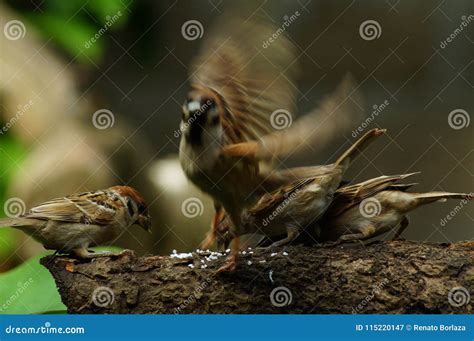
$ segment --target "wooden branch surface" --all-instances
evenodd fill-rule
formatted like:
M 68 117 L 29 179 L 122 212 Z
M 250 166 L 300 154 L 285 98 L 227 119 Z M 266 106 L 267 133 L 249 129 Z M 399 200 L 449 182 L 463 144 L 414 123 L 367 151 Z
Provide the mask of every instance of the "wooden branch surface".
M 203 252 L 186 255 L 137 257 L 131 252 L 123 256 L 110 258 L 104 257 L 85 262 L 67 257 L 45 257 L 40 261 L 53 275 L 64 303 L 70 313 L 251 313 L 473 313 L 472 298 L 474 291 L 474 241 L 452 244 L 434 244 L 403 241 L 375 242 L 368 246 L 359 245 L 341 246 L 331 248 L 292 246 L 274 250 L 250 250 L 241 255 L 237 270 L 233 273 L 215 274 L 216 269 L 225 261 L 226 255 Z

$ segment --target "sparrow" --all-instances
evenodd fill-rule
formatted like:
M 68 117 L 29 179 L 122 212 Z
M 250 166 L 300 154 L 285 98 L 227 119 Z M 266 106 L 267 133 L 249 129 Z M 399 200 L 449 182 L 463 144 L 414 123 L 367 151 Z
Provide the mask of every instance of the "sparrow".
M 448 199 L 460 199 L 468 201 L 472 200 L 472 194 L 462 193 L 440 192 L 414 193 L 406 191 L 416 184 L 397 184 L 401 180 L 418 173 L 378 177 L 355 185 L 343 187 L 338 190 L 334 199 L 322 218 L 317 225 L 315 236 L 319 241 L 331 246 L 346 242 L 362 241 L 396 229 L 393 239 L 397 239 L 409 225 L 408 213 L 420 206 L 435 202 L 444 202 Z
M 279 187 L 275 191 L 264 194 L 253 206 L 243 209 L 238 219 L 239 225 L 232 224 L 233 220 L 231 215 L 226 216 L 227 220 L 222 220 L 218 227 L 217 240 L 225 245 L 230 238 L 234 240 L 231 256 L 226 264 L 217 271 L 231 271 L 235 269 L 239 251 L 240 235 L 259 235 L 274 240 L 284 234 L 286 236 L 274 242 L 269 248 L 281 246 L 291 243 L 304 231 L 317 221 L 325 212 L 334 198 L 334 194 L 341 184 L 343 176 L 353 160 L 371 143 L 378 137 L 385 133 L 385 129 L 376 128 L 368 132 L 358 140 L 337 159 L 335 163 L 323 166 L 303 167 L 292 168 L 285 170 L 277 171 L 270 175 L 270 181 L 281 181 L 285 179 L 288 183 Z M 244 242 L 247 246 L 255 241 L 252 237 Z
M 321 218 L 333 201 L 335 193 L 340 186 L 344 175 L 353 160 L 371 143 L 378 137 L 385 133 L 385 129 L 376 128 L 369 131 L 358 140 L 337 159 L 335 163 L 325 166 L 301 167 L 280 171 L 276 176 L 294 177 L 298 180 L 289 183 L 272 192 L 264 194 L 257 203 L 243 212 L 240 219 L 242 228 L 238 230 L 230 228 L 230 233 L 235 236 L 252 233 L 258 233 L 270 238 L 286 234 L 286 237 L 273 243 L 270 247 L 282 246 L 292 242 L 306 229 Z
M 114 186 L 107 189 L 71 195 L 51 200 L 32 208 L 27 212 L 17 217 L 0 219 L 0 226 L 5 227 L 9 226 L 23 231 L 42 244 L 47 249 L 55 250 L 59 253 L 70 253 L 80 258 L 90 258 L 117 255 L 111 252 L 94 254 L 88 251 L 88 247 L 92 245 L 99 245 L 114 239 L 122 232 L 132 225 L 137 224 L 149 232 L 151 228 L 151 221 L 145 201 L 141 194 L 136 190 L 128 186 Z
M 398 239 L 409 224 L 408 213 L 419 206 L 435 202 L 443 202 L 449 199 L 459 199 L 469 201 L 473 199 L 473 194 L 442 192 L 414 193 L 406 192 L 417 183 L 398 183 L 403 179 L 420 173 L 416 172 L 407 174 L 382 176 L 349 186 L 344 186 L 336 190 L 333 200 L 321 218 L 307 229 L 307 235 L 298 240 L 309 245 L 322 243 L 326 246 L 333 246 L 345 242 L 361 241 L 372 238 L 396 229 L 393 239 Z M 228 226 L 225 219 L 219 225 L 219 232 L 217 236 L 218 246 L 227 248 L 232 239 Z M 273 238 L 257 234 L 247 236 L 244 247 L 264 247 L 270 243 Z
M 356 88 L 350 80 L 337 89 L 335 95 L 325 99 L 318 107 L 292 125 L 295 94 L 294 80 L 296 73 L 294 47 L 283 34 L 266 49 L 261 49 L 261 43 L 275 32 L 275 28 L 267 23 L 251 19 L 226 18 L 223 25 L 216 25 L 217 29 L 210 33 L 191 69 L 191 88 L 182 108 L 182 119 L 180 125 L 181 137 L 179 151 L 181 165 L 188 179 L 213 199 L 216 209 L 216 215 L 211 225 L 211 232 L 204 244 L 212 244 L 215 236 L 213 232 L 224 213 L 229 216 L 230 224 L 239 230 L 241 211 L 256 204 L 263 194 L 276 189 L 288 181 L 272 182 L 266 180 L 272 171 L 277 157 L 296 152 L 306 146 L 321 147 L 333 139 L 336 126 L 341 133 L 348 128 L 353 106 L 350 99 L 357 96 Z M 287 128 L 279 126 L 278 117 L 289 122 Z M 315 142 L 320 135 L 320 143 Z M 265 141 L 262 145 L 256 141 Z

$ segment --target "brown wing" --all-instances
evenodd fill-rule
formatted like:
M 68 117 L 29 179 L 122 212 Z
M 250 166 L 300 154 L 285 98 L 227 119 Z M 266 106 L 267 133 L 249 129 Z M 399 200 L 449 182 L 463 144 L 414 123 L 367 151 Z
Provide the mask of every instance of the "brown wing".
M 409 174 L 386 176 L 382 176 L 367 180 L 367 181 L 349 186 L 345 186 L 340 188 L 336 191 L 335 198 L 326 212 L 325 216 L 333 217 L 339 215 L 343 212 L 364 200 L 384 190 L 397 188 L 397 186 L 402 190 L 406 190 L 408 185 L 398 185 L 396 183 L 401 180 L 416 173 L 411 173 Z
M 359 122 L 362 110 L 362 100 L 356 84 L 350 76 L 347 76 L 333 93 L 323 99 L 319 105 L 306 115 L 302 117 L 285 129 L 267 135 L 257 142 L 248 142 L 229 147 L 224 149 L 224 153 L 236 157 L 242 156 L 253 157 L 260 160 L 272 159 L 276 156 L 281 156 L 291 154 L 293 155 L 307 151 L 314 153 L 333 142 L 334 138 L 339 138 L 345 134 L 349 134 L 356 124 L 355 122 Z
M 254 19 L 241 19 L 225 16 L 216 22 L 213 29 L 208 33 L 208 38 L 202 47 L 201 54 L 194 60 L 190 77 L 192 85 L 196 88 L 207 87 L 218 93 L 224 101 L 227 109 L 221 120 L 230 137 L 229 144 L 254 140 L 274 130 L 270 121 L 270 117 L 273 112 L 280 109 L 290 112 L 294 111 L 294 100 L 295 86 L 291 83 L 295 76 L 295 55 L 293 45 L 282 35 L 266 48 L 261 45 L 266 41 L 276 32 L 277 28 L 265 22 Z
M 254 215 L 266 214 L 266 212 L 272 211 L 285 200 L 291 196 L 295 192 L 301 189 L 310 183 L 314 182 L 316 178 L 310 178 L 308 179 L 303 179 L 281 187 L 277 190 L 271 193 L 263 195 L 261 199 L 251 208 L 248 211 L 249 214 Z
M 86 223 L 100 225 L 106 225 L 112 223 L 115 218 L 116 212 L 109 207 L 104 200 L 98 205 L 86 198 L 88 196 L 73 195 L 65 197 L 54 199 L 36 206 L 24 215 L 24 217 L 37 219 L 79 223 Z

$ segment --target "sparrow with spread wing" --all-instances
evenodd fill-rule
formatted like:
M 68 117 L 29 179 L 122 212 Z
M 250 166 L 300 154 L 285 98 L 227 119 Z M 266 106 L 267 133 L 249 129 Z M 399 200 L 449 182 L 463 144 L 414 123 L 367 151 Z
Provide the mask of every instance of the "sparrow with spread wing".
M 300 123 L 296 122 L 287 129 L 281 130 L 275 115 L 282 114 L 291 124 L 294 105 L 295 54 L 293 45 L 282 35 L 266 49 L 262 49 L 261 43 L 274 33 L 275 28 L 266 23 L 255 20 L 230 19 L 226 16 L 224 25 L 216 25 L 217 29 L 208 34 L 209 38 L 203 46 L 201 54 L 196 58 L 191 76 L 191 88 L 182 109 L 180 152 L 180 162 L 187 177 L 199 188 L 213 198 L 216 208 L 216 215 L 206 242 L 207 246 L 214 241 L 215 228 L 224 215 L 223 207 L 229 216 L 231 225 L 239 225 L 242 209 L 254 205 L 266 192 L 275 190 L 289 181 L 282 179 L 279 183 L 266 181 L 272 170 L 275 157 L 292 153 L 309 144 L 314 149 L 327 145 L 335 135 L 336 128 L 340 133 L 348 131 L 354 106 L 351 99 L 357 97 L 356 86 L 348 79 L 338 88 L 333 96 L 327 98 Z M 254 141 L 265 141 L 265 147 L 255 154 Z
M 194 60 L 190 77 L 191 87 L 182 109 L 180 152 L 180 162 L 187 177 L 200 189 L 211 196 L 215 202 L 216 212 L 211 229 L 213 230 L 222 216 L 222 205 L 229 207 L 236 207 L 235 203 L 251 200 L 252 192 L 259 187 L 262 180 L 259 175 L 259 163 L 248 158 L 241 160 L 226 156 L 221 152 L 224 146 L 247 141 L 256 140 L 273 131 L 270 119 L 271 113 L 280 109 L 290 113 L 294 110 L 295 88 L 292 82 L 296 74 L 294 46 L 283 36 L 267 49 L 261 49 L 261 43 L 273 33 L 273 27 L 259 21 L 225 17 L 220 19 L 224 25 L 216 24 L 216 28 L 208 33 L 209 37 L 202 46 L 201 52 Z M 214 242 L 210 239 L 206 244 Z
M 135 223 L 150 232 L 151 227 L 151 221 L 145 201 L 139 192 L 129 186 L 115 186 L 107 189 L 67 196 L 51 200 L 34 207 L 24 214 L 18 217 L 0 219 L 0 226 L 9 226 L 21 230 L 30 235 L 47 249 L 55 250 L 62 253 L 71 253 L 82 258 L 89 258 L 113 255 L 113 253 L 105 253 L 93 254 L 88 252 L 88 246 L 99 245 L 112 240 Z

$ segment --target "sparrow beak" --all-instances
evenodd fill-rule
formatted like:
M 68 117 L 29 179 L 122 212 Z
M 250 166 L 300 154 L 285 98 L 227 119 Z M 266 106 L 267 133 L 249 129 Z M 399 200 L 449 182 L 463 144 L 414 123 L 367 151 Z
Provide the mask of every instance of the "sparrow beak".
M 136 223 L 138 225 L 141 227 L 146 231 L 150 233 L 152 232 L 152 224 L 151 219 L 149 215 L 139 215 L 137 220 Z

